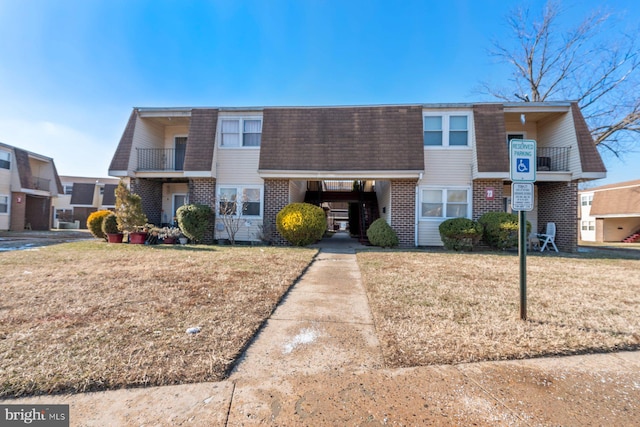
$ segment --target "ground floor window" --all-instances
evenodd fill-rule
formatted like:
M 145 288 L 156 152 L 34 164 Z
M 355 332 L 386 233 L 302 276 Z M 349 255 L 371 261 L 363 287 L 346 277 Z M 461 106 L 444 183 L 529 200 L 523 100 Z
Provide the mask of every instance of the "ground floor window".
M 595 229 L 595 221 L 582 221 L 581 223 L 581 227 L 582 231 L 594 231 Z
M 234 186 L 220 185 L 218 188 L 218 214 L 223 215 L 258 217 L 262 217 L 262 187 L 254 186 Z
M 0 196 L 0 213 L 8 213 L 9 200 L 9 196 Z
M 449 187 L 451 188 L 425 188 L 420 189 L 420 216 L 425 219 L 436 218 L 445 218 L 470 217 L 471 212 L 469 208 L 470 204 L 469 198 L 470 192 L 470 188 Z

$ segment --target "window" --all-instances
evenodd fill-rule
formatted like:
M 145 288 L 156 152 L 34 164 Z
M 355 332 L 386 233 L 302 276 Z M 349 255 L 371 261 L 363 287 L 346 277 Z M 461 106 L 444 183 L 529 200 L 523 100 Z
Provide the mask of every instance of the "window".
M 423 118 L 424 146 L 428 146 L 433 147 L 438 146 L 442 147 L 453 146 L 469 146 L 469 134 L 468 129 L 469 115 L 465 114 L 452 114 L 426 114 Z
M 11 161 L 11 153 L 6 151 L 1 151 L 0 149 L 0 168 L 6 169 L 10 169 L 11 164 L 10 159 Z
M 261 119 L 247 118 L 240 118 L 236 119 L 221 119 L 221 146 L 226 147 L 259 147 L 261 143 Z
M 593 194 L 589 194 L 591 195 L 582 195 L 581 198 L 581 205 L 584 206 L 592 206 Z
M 0 196 L 0 213 L 8 213 L 9 200 L 9 196 Z
M 453 188 L 449 189 L 423 189 L 421 193 L 421 218 L 446 218 L 469 217 L 469 202 L 468 198 L 469 194 L 469 189 L 458 189 Z
M 73 222 L 73 210 L 71 209 L 56 209 L 55 214 L 57 219 L 62 222 Z
M 258 187 L 242 187 L 244 186 L 234 187 L 229 186 L 227 187 L 220 187 L 218 198 L 218 214 L 224 215 L 261 216 L 261 208 L 262 190 Z M 240 194 L 240 199 L 237 198 Z
M 73 184 L 67 185 L 65 183 L 64 188 L 64 194 L 67 195 L 72 195 L 73 191 Z

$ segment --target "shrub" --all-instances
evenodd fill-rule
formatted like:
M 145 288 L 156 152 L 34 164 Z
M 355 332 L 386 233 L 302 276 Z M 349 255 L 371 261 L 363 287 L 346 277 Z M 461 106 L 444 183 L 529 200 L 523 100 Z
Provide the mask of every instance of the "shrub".
M 394 247 L 399 245 L 399 241 L 396 233 L 386 221 L 382 218 L 379 218 L 373 222 L 367 230 L 366 235 L 372 245 L 383 247 Z
M 205 233 L 210 222 L 213 213 L 211 208 L 207 205 L 197 204 L 188 204 L 180 207 L 176 213 L 179 226 L 185 236 L 195 242 L 201 242 L 204 238 Z
M 106 234 L 102 231 L 102 225 L 104 218 L 113 213 L 108 210 L 101 210 L 93 212 L 88 216 L 86 224 L 88 229 L 95 238 L 107 240 Z
M 482 237 L 483 233 L 483 227 L 477 222 L 467 218 L 451 218 L 441 223 L 439 227 L 440 236 L 446 249 L 460 251 L 471 251 Z
M 115 213 L 117 218 L 118 228 L 122 231 L 133 232 L 137 231 L 147 223 L 147 218 L 143 211 L 142 206 L 141 197 L 135 193 L 131 193 L 123 181 L 120 181 L 115 191 L 116 200 L 115 205 Z
M 102 230 L 104 234 L 115 234 L 120 232 L 117 221 L 117 217 L 113 212 L 105 216 L 102 222 Z
M 489 212 L 484 214 L 478 219 L 478 223 L 482 225 L 483 229 L 483 239 L 490 247 L 502 250 L 516 247 L 518 243 L 518 214 L 502 212 Z M 527 235 L 530 233 L 531 225 L 527 220 Z
M 324 211 L 321 207 L 306 203 L 293 203 L 284 207 L 276 216 L 276 229 L 287 241 L 296 246 L 305 246 L 313 243 L 321 239 L 327 227 L 326 217 Z

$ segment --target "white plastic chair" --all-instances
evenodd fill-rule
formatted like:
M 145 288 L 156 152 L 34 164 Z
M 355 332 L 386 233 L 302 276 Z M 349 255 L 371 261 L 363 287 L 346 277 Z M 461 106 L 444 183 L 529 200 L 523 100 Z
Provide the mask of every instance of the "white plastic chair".
M 554 222 L 548 222 L 546 225 L 546 229 L 545 233 L 538 234 L 538 237 L 542 243 L 540 248 L 540 252 L 543 252 L 547 247 L 547 245 L 551 245 L 556 252 L 559 252 L 555 244 L 556 226 Z

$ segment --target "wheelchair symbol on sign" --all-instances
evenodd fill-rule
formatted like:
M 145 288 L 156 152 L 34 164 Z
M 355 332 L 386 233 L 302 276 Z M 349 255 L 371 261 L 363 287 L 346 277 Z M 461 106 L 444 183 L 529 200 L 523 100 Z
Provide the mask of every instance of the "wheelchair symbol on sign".
M 517 171 L 521 173 L 524 173 L 529 172 L 529 159 L 525 158 L 518 158 L 517 161 Z

